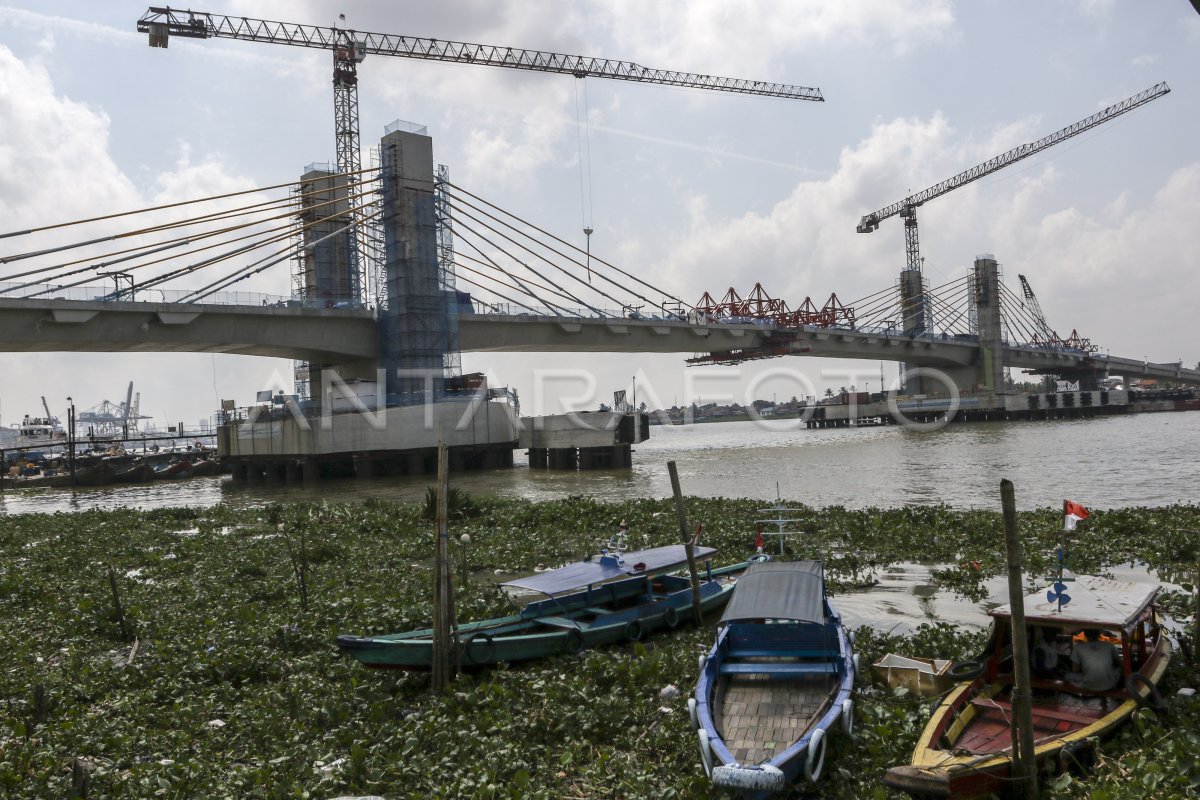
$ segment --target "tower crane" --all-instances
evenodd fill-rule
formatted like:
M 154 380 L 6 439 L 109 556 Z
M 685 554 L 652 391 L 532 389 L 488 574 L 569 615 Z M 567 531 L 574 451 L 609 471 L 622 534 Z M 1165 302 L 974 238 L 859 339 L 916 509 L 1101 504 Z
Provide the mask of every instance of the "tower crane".
M 223 38 L 297 46 L 333 51 L 333 72 L 336 163 L 339 174 L 354 175 L 361 171 L 357 85 L 357 68 L 367 55 L 381 55 L 566 74 L 579 78 L 594 77 L 817 102 L 825 100 L 818 88 L 689 73 L 674 70 L 649 68 L 630 62 L 525 49 L 298 24 L 151 6 L 137 22 L 137 31 L 149 34 L 149 46 L 167 48 L 171 36 L 206 39 Z M 358 274 L 358 240 L 356 230 L 351 239 L 352 274 Z
M 921 272 L 916 209 L 924 203 L 993 173 L 1157 99 L 1171 91 L 1166 83 L 1162 82 L 1034 142 L 1023 144 L 884 208 L 863 216 L 857 226 L 858 233 L 868 233 L 877 229 L 883 220 L 898 215 L 904 220 L 906 247 L 906 271 Z

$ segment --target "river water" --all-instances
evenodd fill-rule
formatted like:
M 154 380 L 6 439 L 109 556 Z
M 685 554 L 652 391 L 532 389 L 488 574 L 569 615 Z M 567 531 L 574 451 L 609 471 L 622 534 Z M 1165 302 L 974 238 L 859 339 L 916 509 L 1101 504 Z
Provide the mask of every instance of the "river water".
M 956 424 L 926 432 L 894 426 L 808 430 L 797 420 L 716 423 L 652 427 L 650 440 L 635 447 L 632 469 L 567 472 L 529 469 L 522 453 L 511 470 L 452 474 L 452 484 L 468 492 L 540 500 L 578 494 L 608 501 L 671 495 L 666 462 L 675 460 L 686 495 L 783 499 L 815 506 L 882 507 L 943 503 L 958 508 L 998 509 L 1000 479 L 1013 480 L 1019 508 L 1058 506 L 1067 497 L 1097 509 L 1200 502 L 1200 487 L 1195 476 L 1200 439 L 1200 413 L 1143 413 L 1083 420 Z M 65 512 L 92 508 L 233 505 L 241 508 L 299 500 L 418 499 L 434 481 L 433 476 L 327 481 L 314 486 L 235 484 L 227 477 L 73 490 L 12 490 L 0 494 L 0 513 Z
M 1147 413 L 1089 420 L 960 424 L 933 431 L 917 431 L 895 426 L 809 430 L 796 421 L 714 423 L 652 428 L 650 440 L 636 447 L 633 469 L 572 472 L 530 470 L 521 454 L 513 469 L 452 475 L 452 484 L 468 492 L 539 500 L 582 494 L 602 500 L 670 496 L 667 461 L 676 460 L 683 489 L 689 495 L 782 499 L 815 506 L 880 507 L 943 503 L 959 508 L 999 509 L 999 480 L 1013 480 L 1019 508 L 1059 506 L 1065 497 L 1096 509 L 1200 502 L 1195 470 L 1200 436 L 1200 413 Z M 0 495 L 0 514 L 69 512 L 93 508 L 233 505 L 243 507 L 302 500 L 418 499 L 434 481 L 433 476 L 331 481 L 309 486 L 234 484 L 227 476 L 94 489 L 8 491 Z M 871 589 L 839 596 L 836 602 L 847 623 L 905 632 L 925 621 L 944 621 L 977 629 L 988 624 L 987 609 L 1005 600 L 1005 577 L 989 581 L 990 598 L 975 604 L 935 586 L 927 564 L 894 564 L 882 571 Z M 1144 569 L 1130 568 L 1118 576 L 1135 582 L 1155 580 Z

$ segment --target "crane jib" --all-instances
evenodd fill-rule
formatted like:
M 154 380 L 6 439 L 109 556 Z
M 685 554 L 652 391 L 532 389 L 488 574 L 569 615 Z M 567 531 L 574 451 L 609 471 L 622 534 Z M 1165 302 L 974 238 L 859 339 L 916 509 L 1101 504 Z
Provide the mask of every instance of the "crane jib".
M 1161 82 L 1118 103 L 1109 106 L 1099 112 L 1033 142 L 1023 144 L 884 208 L 863 217 L 857 227 L 858 232 L 862 233 L 874 231 L 882 220 L 912 210 L 928 201 L 1073 137 L 1148 103 L 1170 92 L 1167 82 Z
M 166 47 L 170 35 L 194 38 L 228 38 L 331 50 L 351 43 L 357 60 L 368 54 L 436 60 L 567 74 L 576 76 L 623 80 L 781 98 L 823 102 L 824 97 L 818 88 L 644 67 L 630 62 L 508 47 L 306 25 L 151 6 L 137 23 L 137 31 L 150 34 L 151 46 Z

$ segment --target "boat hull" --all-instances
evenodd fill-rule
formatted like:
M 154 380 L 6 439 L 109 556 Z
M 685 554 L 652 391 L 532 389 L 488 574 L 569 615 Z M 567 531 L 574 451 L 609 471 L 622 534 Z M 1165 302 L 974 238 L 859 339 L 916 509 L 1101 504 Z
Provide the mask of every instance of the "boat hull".
M 703 662 L 692 708 L 702 763 L 714 785 L 737 792 L 742 798 L 768 798 L 803 777 L 816 782 L 823 769 L 828 736 L 853 730 L 853 705 L 850 698 L 857 669 L 848 632 L 824 597 L 821 587 L 821 621 L 798 622 L 766 616 L 757 621 L 736 620 L 722 625 L 713 648 Z M 727 619 L 735 608 L 726 610 Z
M 692 615 L 692 594 L 687 580 L 674 576 L 644 577 L 598 587 L 577 597 L 532 604 L 520 615 L 462 624 L 457 629 L 459 664 L 466 669 L 545 658 L 638 639 L 655 631 L 676 627 Z M 336 646 L 369 668 L 428 671 L 432 665 L 433 629 L 423 629 L 409 632 L 375 637 L 338 635 Z M 701 582 L 701 611 L 706 614 L 718 610 L 727 600 L 737 577 L 746 564 L 712 570 L 712 578 Z M 654 592 L 651 602 L 636 602 L 659 582 L 672 591 Z
M 1011 675 L 997 675 L 993 663 L 986 675 L 957 684 L 935 710 L 919 738 L 910 764 L 890 768 L 884 776 L 885 785 L 918 797 L 976 798 L 1006 791 L 1013 781 Z M 1150 610 L 1136 623 L 1155 633 L 1142 639 L 1146 648 L 1122 687 L 1102 692 L 1088 692 L 1059 680 L 1033 680 L 1032 712 L 1034 751 L 1039 771 L 1051 774 L 1086 761 L 1091 739 L 1107 737 L 1128 721 L 1139 705 L 1157 702 L 1157 689 L 1171 658 L 1171 647 Z M 1126 647 L 1138 647 L 1126 638 Z

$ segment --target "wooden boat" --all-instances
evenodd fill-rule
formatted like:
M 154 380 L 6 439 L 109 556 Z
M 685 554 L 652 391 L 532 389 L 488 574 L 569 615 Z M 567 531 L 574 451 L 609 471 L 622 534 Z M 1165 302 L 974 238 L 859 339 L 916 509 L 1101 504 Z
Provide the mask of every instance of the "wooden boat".
M 68 478 L 67 485 L 86 486 L 104 486 L 112 483 L 116 470 L 112 465 L 105 461 L 101 460 L 86 466 L 76 466 L 73 478 Z
M 214 458 L 206 458 L 195 461 L 192 465 L 192 477 L 203 477 L 214 476 L 220 474 L 222 470 L 221 462 Z
M 851 637 L 826 598 L 821 562 L 814 561 L 761 563 L 752 565 L 740 579 L 719 624 L 716 642 L 707 657 L 702 657 L 699 681 L 689 707 L 705 772 L 716 786 L 733 789 L 748 797 L 764 797 L 783 790 L 801 775 L 815 783 L 822 773 L 828 737 L 836 727 L 848 735 L 853 730 L 853 701 L 849 698 L 857 670 Z
M 1120 677 L 1106 690 L 1085 690 L 1054 673 L 1032 679 L 1033 735 L 1039 769 L 1053 772 L 1066 767 L 1086 766 L 1091 760 L 1090 739 L 1108 735 L 1127 720 L 1140 703 L 1155 706 L 1162 702 L 1157 687 L 1167 667 L 1172 649 L 1159 621 L 1155 600 L 1160 586 L 1081 576 L 1068 586 L 1070 601 L 1060 606 L 1043 591 L 1024 597 L 1026 626 L 1042 628 L 1042 638 L 1060 643 L 1060 661 L 1070 659 L 1062 650 L 1081 646 L 1080 630 L 1099 629 L 1120 656 Z M 892 767 L 885 776 L 886 785 L 919 796 L 966 798 L 1001 792 L 1011 779 L 1012 711 L 1011 606 L 1004 605 L 989 612 L 995 618 L 988 647 L 978 661 L 956 663 L 949 671 L 961 679 L 935 711 L 917 742 L 911 765 Z
M 625 641 L 636 641 L 656 629 L 677 627 L 692 614 L 692 591 L 689 577 L 671 573 L 687 562 L 682 544 L 639 551 L 605 553 L 596 558 L 501 584 L 506 588 L 544 598 L 530 602 L 514 615 L 458 625 L 457 633 L 460 661 L 464 668 L 534 659 L 559 654 L 572 654 L 588 648 Z M 431 669 L 433 632 L 430 628 L 382 636 L 338 635 L 336 645 L 368 667 L 419 670 Z M 707 562 L 700 575 L 701 612 L 715 611 L 726 603 L 736 579 L 747 565 L 741 564 L 715 569 Z M 717 550 L 696 546 L 696 561 L 706 561 Z
M 183 479 L 191 477 L 193 466 L 190 461 L 182 460 L 178 460 L 159 467 L 155 469 L 155 478 L 171 480 L 178 479 Z
M 150 481 L 154 479 L 156 474 L 155 469 L 152 465 L 143 461 L 139 460 L 116 472 L 113 477 L 114 482 L 121 483 L 142 483 Z

